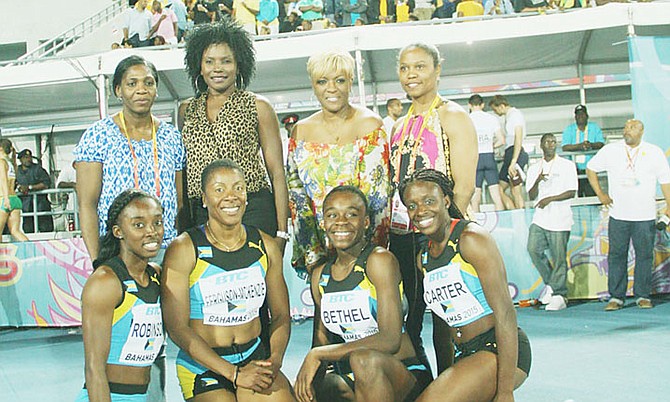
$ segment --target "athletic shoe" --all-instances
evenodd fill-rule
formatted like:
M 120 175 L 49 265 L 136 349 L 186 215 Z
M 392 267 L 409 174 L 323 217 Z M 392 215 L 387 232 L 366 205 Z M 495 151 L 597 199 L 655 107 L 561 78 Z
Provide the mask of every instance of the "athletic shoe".
M 612 297 L 609 302 L 606 306 L 604 310 L 607 311 L 614 311 L 619 310 L 623 307 L 624 303 L 623 301 L 617 298 Z
M 547 305 L 545 309 L 547 311 L 557 311 L 565 309 L 567 306 L 566 301 L 564 297 L 560 295 L 552 295 L 551 300 Z
M 653 305 L 650 299 L 639 297 L 636 301 L 637 306 L 642 309 L 648 309 L 653 308 Z
M 552 287 L 550 285 L 546 285 L 542 292 L 541 293 L 539 299 L 542 304 L 545 305 L 549 304 L 552 301 L 553 291 Z

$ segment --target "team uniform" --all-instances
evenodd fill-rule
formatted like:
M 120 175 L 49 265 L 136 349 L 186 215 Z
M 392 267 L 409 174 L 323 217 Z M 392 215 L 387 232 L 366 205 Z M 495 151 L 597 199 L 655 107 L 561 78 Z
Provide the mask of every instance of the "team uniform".
M 331 277 L 332 262 L 327 263 L 323 268 L 319 281 L 319 291 L 321 295 L 320 319 L 328 332 L 329 342 L 334 343 L 351 342 L 379 333 L 377 318 L 377 296 L 375 287 L 366 275 L 367 260 L 375 245 L 369 243 L 358 257 L 350 274 L 340 282 Z M 416 356 L 401 361 L 415 377 L 417 382 L 408 399 L 413 401 L 432 380 L 430 371 Z M 342 377 L 352 390 L 355 388 L 354 377 L 348 362 L 344 361 L 333 362 L 334 372 Z M 408 310 L 407 301 L 403 291 L 402 281 L 399 286 L 403 309 L 403 316 L 406 316 Z
M 4 207 L 4 197 L 0 197 L 0 209 L 8 213 L 12 211 L 17 209 L 21 210 L 23 206 L 21 199 L 16 195 L 9 195 L 8 195 L 10 206 L 9 210 Z M 16 174 L 13 162 L 8 159 L 9 158 L 4 158 L 7 164 L 7 175 L 8 179 L 16 179 Z
M 221 326 L 235 326 L 248 323 L 259 317 L 259 311 L 265 300 L 267 291 L 265 279 L 268 267 L 268 257 L 258 229 L 245 226 L 248 241 L 237 251 L 225 252 L 213 246 L 206 237 L 204 224 L 186 231 L 193 242 L 196 259 L 196 265 L 189 276 L 190 310 L 190 320 L 202 320 L 204 325 Z M 186 353 L 180 349 L 176 361 L 178 377 L 184 398 L 188 399 L 205 392 L 220 389 L 226 389 L 234 393 L 236 388 L 231 381 L 197 363 Z M 213 348 L 216 353 L 231 364 L 242 367 L 254 360 L 266 360 L 269 356 L 269 351 L 258 337 L 244 344 Z
M 475 269 L 471 264 L 464 260 L 460 253 L 459 242 L 460 236 L 470 221 L 453 219 L 450 236 L 446 246 L 440 256 L 436 258 L 431 257 L 426 249 L 422 254 L 422 262 L 424 273 L 424 301 L 433 314 L 441 319 L 448 325 L 456 328 L 464 326 L 493 313 L 485 297 L 484 291 Z M 479 351 L 484 350 L 497 354 L 497 346 L 495 336 L 495 327 L 466 342 L 459 344 L 454 343 L 455 352 L 454 363 Z M 524 332 L 519 327 L 518 334 L 518 360 L 517 367 L 528 374 L 531 366 L 531 351 L 528 339 Z
M 104 265 L 110 267 L 117 276 L 122 285 L 123 293 L 123 299 L 114 310 L 110 342 L 110 347 L 107 364 L 134 367 L 149 367 L 161 354 L 165 339 L 163 328 L 162 313 L 160 302 L 160 284 L 159 275 L 151 265 L 147 265 L 146 270 L 149 277 L 149 284 L 145 287 L 140 286 L 130 275 L 124 262 L 117 256 L 107 261 Z M 109 382 L 112 402 L 143 402 L 147 400 L 147 391 L 148 385 L 137 385 L 114 383 Z M 76 402 L 89 401 L 88 392 L 85 386 Z

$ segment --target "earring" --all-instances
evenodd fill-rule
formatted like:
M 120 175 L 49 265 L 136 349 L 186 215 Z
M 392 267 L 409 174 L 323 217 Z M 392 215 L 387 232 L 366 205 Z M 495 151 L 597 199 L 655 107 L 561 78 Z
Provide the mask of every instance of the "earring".
M 248 206 L 249 202 L 247 201 L 249 200 L 245 201 L 245 206 Z

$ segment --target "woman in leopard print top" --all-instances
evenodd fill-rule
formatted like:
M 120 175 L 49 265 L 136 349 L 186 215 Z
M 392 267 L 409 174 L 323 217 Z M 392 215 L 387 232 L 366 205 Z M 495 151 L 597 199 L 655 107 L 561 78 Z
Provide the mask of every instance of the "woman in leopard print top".
M 242 223 L 259 228 L 272 236 L 276 236 L 282 250 L 287 238 L 288 200 L 278 120 L 275 112 L 268 100 L 263 97 L 245 90 L 255 72 L 255 57 L 252 41 L 242 27 L 226 18 L 218 23 L 199 25 L 190 34 L 187 40 L 185 61 L 187 70 L 197 96 L 187 100 L 180 105 L 179 113 L 184 145 L 187 151 L 187 192 L 190 205 L 191 225 L 203 224 L 208 216 L 202 204 L 201 174 L 205 166 L 217 159 L 228 158 L 239 164 L 244 170 L 248 194 L 248 204 Z

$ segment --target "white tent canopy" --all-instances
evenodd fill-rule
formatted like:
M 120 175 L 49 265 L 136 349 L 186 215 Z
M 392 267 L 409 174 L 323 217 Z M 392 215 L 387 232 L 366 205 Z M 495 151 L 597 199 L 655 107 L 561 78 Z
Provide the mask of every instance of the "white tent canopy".
M 508 94 L 516 106 L 573 105 L 584 100 L 591 102 L 610 102 L 630 99 L 627 37 L 629 33 L 660 36 L 670 35 L 670 2 L 651 3 L 613 4 L 594 8 L 543 15 L 516 15 L 473 22 L 456 22 L 444 21 L 398 25 L 394 24 L 344 28 L 288 35 L 256 41 L 257 73 L 249 89 L 267 96 L 279 112 L 309 110 L 316 108 L 305 66 L 309 55 L 331 48 L 348 50 L 360 57 L 363 87 L 353 92 L 366 95 L 367 104 L 385 100 L 386 96 L 403 96 L 397 80 L 396 59 L 398 49 L 410 43 L 423 42 L 436 44 L 444 58 L 440 90 L 453 98 L 464 98 L 473 92 L 488 93 L 499 92 Z M 184 70 L 184 48 L 160 49 L 143 48 L 111 51 L 100 54 L 59 59 L 55 58 L 29 64 L 0 67 L 0 124 L 4 134 L 17 135 L 44 132 L 46 126 L 57 125 L 62 131 L 90 124 L 108 107 L 118 107 L 118 102 L 109 91 L 109 81 L 118 62 L 132 53 L 140 54 L 153 62 L 159 70 L 159 97 L 155 108 L 158 113 L 173 114 L 179 101 L 193 96 L 193 89 Z M 580 86 L 581 77 L 597 77 Z

